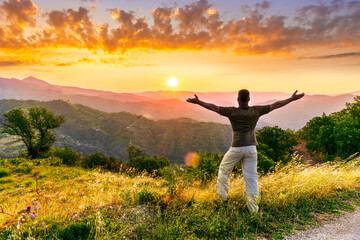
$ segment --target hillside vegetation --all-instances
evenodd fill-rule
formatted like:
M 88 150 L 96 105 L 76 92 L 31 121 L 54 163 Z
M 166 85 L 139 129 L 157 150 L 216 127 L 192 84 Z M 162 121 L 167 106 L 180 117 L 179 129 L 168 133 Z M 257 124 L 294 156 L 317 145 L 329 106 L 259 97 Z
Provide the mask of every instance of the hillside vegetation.
M 7 111 L 16 107 L 20 107 L 26 109 L 33 106 L 43 106 L 52 111 L 57 115 L 61 114 L 65 116 L 65 122 L 59 129 L 55 130 L 57 141 L 55 145 L 59 147 L 69 146 L 75 150 L 84 154 L 88 154 L 97 151 L 120 158 L 124 159 L 126 155 L 126 145 L 135 145 L 140 147 L 150 154 L 155 154 L 161 156 L 166 156 L 173 163 L 182 163 L 184 157 L 188 152 L 197 151 L 211 151 L 217 153 L 224 153 L 230 144 L 231 138 L 231 128 L 229 125 L 214 123 L 199 122 L 185 118 L 165 120 L 151 120 L 145 117 L 124 112 L 116 113 L 106 113 L 81 105 L 73 104 L 60 100 L 45 102 L 36 101 L 6 100 L 0 100 L 0 115 Z M 26 150 L 20 148 L 15 151 L 8 151 L 7 146 L 14 149 L 7 138 L 6 140 L 7 144 L 0 145 L 0 156 L 9 157 L 16 157 L 20 152 Z M 3 140 L 6 137 L 2 135 Z
M 360 159 L 356 158 L 346 162 L 328 163 L 309 168 L 295 159 L 283 168 L 259 178 L 261 193 L 260 214 L 250 215 L 246 210 L 244 198 L 244 185 L 242 175 L 233 175 L 231 181 L 230 200 L 229 204 L 222 204 L 217 198 L 215 187 L 216 180 L 211 180 L 205 183 L 192 178 L 188 178 L 186 173 L 169 168 L 162 173 L 162 177 L 156 177 L 145 174 L 135 174 L 130 171 L 119 173 L 105 172 L 61 165 L 58 159 L 51 158 L 34 161 L 23 159 L 0 159 L 1 197 L 0 204 L 3 211 L 12 215 L 0 214 L 1 231 L 0 239 L 155 239 L 201 239 L 214 238 L 231 239 L 280 238 L 296 229 L 301 230 L 316 223 L 316 213 L 336 212 L 340 209 L 347 210 L 355 209 L 348 200 L 360 198 Z M 37 216 L 31 220 L 27 214 L 24 220 L 18 212 L 28 206 L 42 208 L 36 211 Z M 30 205 L 35 201 L 37 205 Z
M 320 117 L 316 117 L 311 120 L 299 131 L 299 135 L 307 141 L 306 147 L 315 154 L 320 154 L 323 160 L 330 161 L 337 157 L 346 158 L 351 155 L 360 151 L 360 96 L 357 96 L 354 103 L 347 103 L 345 108 L 339 112 L 335 112 L 329 115 L 324 114 Z
M 219 165 L 223 156 L 219 148 L 228 138 L 229 126 L 212 123 L 201 123 L 186 119 L 164 120 L 153 121 L 144 117 L 125 113 L 108 114 L 79 105 L 73 105 L 63 101 L 42 102 L 5 100 L 1 102 L 1 112 L 15 107 L 44 106 L 58 114 L 65 114 L 65 124 L 56 132 L 60 143 L 74 143 L 76 147 L 97 146 L 104 148 L 122 146 L 127 158 L 118 159 L 100 152 L 83 155 L 67 147 L 50 149 L 36 159 L 16 158 L 0 159 L 0 211 L 0 239 L 197 239 L 279 239 L 295 230 L 303 230 L 316 224 L 320 216 L 345 210 L 354 210 L 356 205 L 360 205 L 360 166 L 358 133 L 360 98 L 356 98 L 354 103 L 350 104 L 342 111 L 311 120 L 302 130 L 296 133 L 276 127 L 265 127 L 257 131 L 259 142 L 258 164 L 261 197 L 259 213 L 251 214 L 247 211 L 244 197 L 244 186 L 241 169 L 237 165 L 231 177 L 229 202 L 223 204 L 216 195 L 216 178 Z M 313 166 L 307 165 L 293 150 L 300 136 L 306 140 L 309 149 L 318 154 L 327 162 Z M 158 151 L 163 151 L 183 157 L 187 153 L 185 160 L 187 166 L 172 164 L 162 154 L 149 156 L 145 150 Z

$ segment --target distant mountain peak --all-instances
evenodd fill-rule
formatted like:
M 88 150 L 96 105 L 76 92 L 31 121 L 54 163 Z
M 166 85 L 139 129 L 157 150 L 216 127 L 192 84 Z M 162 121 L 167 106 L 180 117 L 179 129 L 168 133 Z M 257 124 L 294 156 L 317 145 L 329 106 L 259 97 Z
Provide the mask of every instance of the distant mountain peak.
M 42 80 L 31 76 L 27 77 L 21 80 L 23 81 L 34 84 L 45 86 L 47 86 L 51 85 L 51 84 L 43 80 Z

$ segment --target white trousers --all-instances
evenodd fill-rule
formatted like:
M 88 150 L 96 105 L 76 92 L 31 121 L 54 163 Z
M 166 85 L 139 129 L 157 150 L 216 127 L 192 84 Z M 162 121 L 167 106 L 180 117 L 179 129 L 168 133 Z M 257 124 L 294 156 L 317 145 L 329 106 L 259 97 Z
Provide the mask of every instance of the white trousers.
M 241 161 L 243 175 L 245 183 L 245 198 L 248 209 L 252 212 L 258 212 L 258 206 L 257 201 L 259 196 L 259 192 L 257 168 L 257 152 L 255 144 L 250 146 L 238 147 L 231 147 L 228 151 L 224 156 L 220 165 L 218 174 L 217 187 L 217 192 L 220 198 L 224 201 L 228 200 L 227 199 L 229 188 L 229 176 L 233 169 L 236 164 Z

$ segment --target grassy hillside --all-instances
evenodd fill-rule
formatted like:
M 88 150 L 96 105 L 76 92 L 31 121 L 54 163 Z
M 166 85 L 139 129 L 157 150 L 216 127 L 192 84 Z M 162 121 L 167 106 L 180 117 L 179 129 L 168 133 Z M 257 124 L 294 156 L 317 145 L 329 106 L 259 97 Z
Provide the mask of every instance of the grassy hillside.
M 151 120 L 141 116 L 124 112 L 116 113 L 106 113 L 81 105 L 73 104 L 60 100 L 45 102 L 36 101 L 4 100 L 0 100 L 0 115 L 9 110 L 16 107 L 28 108 L 32 106 L 44 106 L 48 109 L 52 110 L 55 114 L 61 114 L 65 115 L 65 122 L 59 129 L 55 130 L 57 138 L 56 146 L 62 147 L 66 145 L 81 153 L 87 154 L 96 151 L 101 151 L 108 155 L 112 155 L 124 159 L 126 152 L 126 146 L 130 144 L 136 145 L 140 147 L 150 154 L 154 154 L 168 157 L 172 163 L 178 163 L 183 162 L 183 158 L 188 152 L 195 151 L 209 151 L 223 153 L 227 150 L 230 145 L 231 137 L 231 126 L 222 124 L 203 122 L 199 122 L 185 118 L 165 120 Z M 18 144 L 16 147 L 19 151 L 14 151 L 14 145 L 8 144 L 3 144 L 0 148 L 0 156 L 11 157 L 16 156 L 22 150 Z M 9 139 L 5 139 L 3 134 L 2 137 L 1 143 L 9 142 Z
M 317 223 L 319 214 L 336 213 L 340 210 L 354 210 L 353 203 L 360 204 L 360 158 L 344 163 L 330 163 L 309 167 L 294 161 L 286 167 L 270 174 L 260 177 L 261 201 L 259 214 L 250 215 L 245 208 L 243 180 L 241 176 L 232 176 L 229 204 L 223 204 L 217 199 L 215 189 L 216 180 L 205 184 L 186 178 L 184 174 L 178 173 L 172 177 L 156 178 L 145 175 L 134 175 L 130 172 L 121 174 L 74 168 L 58 165 L 56 159 L 41 160 L 37 166 L 25 159 L 0 159 L 0 187 L 1 195 L 0 204 L 3 211 L 13 215 L 0 214 L 0 239 L 17 239 L 29 237 L 33 239 L 189 239 L 255 239 L 259 238 L 276 239 L 295 230 L 303 230 Z M 34 201 L 38 201 L 40 209 L 36 211 L 38 216 L 33 219 L 28 218 L 19 225 L 19 211 Z M 38 188 L 34 176 L 38 176 Z

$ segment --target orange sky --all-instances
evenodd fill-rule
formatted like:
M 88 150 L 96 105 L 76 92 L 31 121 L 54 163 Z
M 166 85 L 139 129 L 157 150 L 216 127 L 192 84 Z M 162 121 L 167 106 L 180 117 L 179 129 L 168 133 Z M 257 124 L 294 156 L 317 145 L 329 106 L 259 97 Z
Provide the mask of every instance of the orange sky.
M 340 93 L 360 90 L 360 3 L 354 6 L 354 1 L 343 1 L 343 6 L 333 6 L 332 3 L 300 7 L 297 16 L 293 16 L 291 21 L 283 16 L 269 14 L 270 2 L 265 1 L 242 12 L 232 20 L 225 21 L 216 5 L 204 0 L 197 1 L 181 6 L 158 7 L 147 13 L 149 17 L 140 16 L 136 11 L 127 11 L 115 6 L 102 12 L 107 22 L 98 22 L 94 16 L 98 16 L 101 1 L 90 1 L 89 5 L 76 8 L 46 9 L 30 0 L 5 0 L 0 4 L 0 77 L 21 78 L 32 76 L 42 79 L 54 84 L 75 86 L 121 92 L 133 92 L 170 89 L 165 83 L 170 76 L 179 79 L 179 86 L 170 90 L 211 91 L 232 91 L 242 88 L 248 88 L 254 91 L 278 91 L 291 92 L 295 89 L 309 93 Z

